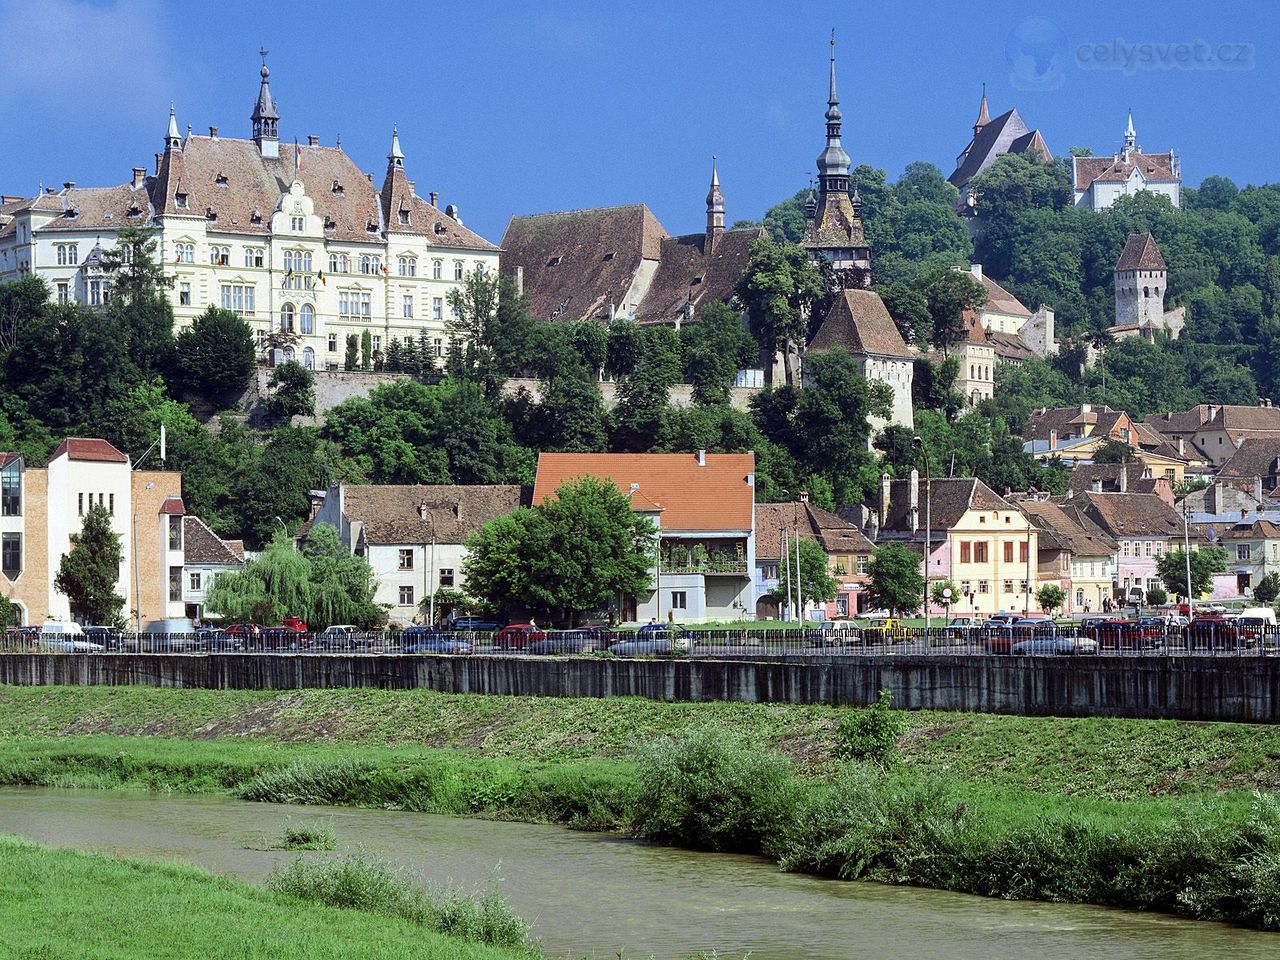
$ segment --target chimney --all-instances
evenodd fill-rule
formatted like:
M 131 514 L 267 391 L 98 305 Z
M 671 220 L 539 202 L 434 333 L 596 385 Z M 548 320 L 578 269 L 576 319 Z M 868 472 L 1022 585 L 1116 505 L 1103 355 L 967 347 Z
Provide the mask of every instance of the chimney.
M 891 482 L 888 472 L 882 474 L 881 483 L 879 519 L 879 526 L 882 530 L 887 524 L 890 505 L 891 489 Z
M 421 503 L 417 509 L 418 515 L 420 519 L 426 521 L 428 510 L 426 503 Z
M 1179 436 L 1176 441 L 1176 445 L 1179 456 L 1185 456 L 1185 437 Z
M 1091 491 L 1097 493 L 1102 492 L 1103 484 L 1101 479 L 1093 479 L 1090 484 Z
M 1263 482 L 1261 476 L 1254 476 L 1253 492 L 1254 498 L 1260 505 L 1263 498 Z
M 983 277 L 983 266 L 979 263 L 973 263 L 971 266 L 970 271 L 973 277 L 978 280 L 981 281 Z
M 1120 493 L 1128 493 L 1127 486 L 1128 486 L 1127 479 L 1128 472 L 1127 465 L 1121 463 L 1119 472 L 1118 487 Z
M 63 186 L 64 190 L 69 190 L 73 189 L 76 185 L 76 181 L 64 181 Z
M 699 449 L 696 454 L 697 463 L 699 467 L 706 467 L 706 453 L 705 449 Z
M 163 154 L 159 153 L 154 154 L 155 162 L 155 168 L 157 175 L 159 172 L 162 158 Z
M 210 124 L 209 129 L 209 137 L 212 139 L 218 139 L 218 127 Z
M 431 206 L 436 207 L 438 199 L 438 193 L 435 191 L 431 191 L 429 194 L 429 198 Z
M 909 489 L 909 513 L 910 531 L 913 535 L 919 529 L 919 473 L 917 469 L 913 468 L 910 474 Z
M 524 292 L 524 272 L 522 266 L 516 266 L 515 271 L 515 283 L 517 296 L 522 296 Z M 435 193 L 432 193 L 432 203 L 434 204 Z
M 799 498 L 800 503 L 805 504 L 809 503 L 809 495 L 808 491 L 800 491 Z
M 1058 440 L 1057 430 L 1049 430 L 1049 445 L 1048 450 L 1057 450 Z
M 145 180 L 145 167 L 132 167 L 132 186 L 135 188 L 141 187 Z
M 1086 403 L 1081 405 L 1080 409 L 1082 413 L 1089 413 L 1092 409 L 1091 405 Z
M 319 140 L 318 136 L 314 135 L 308 135 L 307 139 L 308 141 L 308 146 L 319 146 Z
M 373 174 L 371 173 L 366 173 L 366 177 L 368 182 L 371 184 L 373 183 Z
M 409 190 L 410 196 L 416 196 L 415 189 L 415 181 L 411 180 L 407 180 L 407 185 Z

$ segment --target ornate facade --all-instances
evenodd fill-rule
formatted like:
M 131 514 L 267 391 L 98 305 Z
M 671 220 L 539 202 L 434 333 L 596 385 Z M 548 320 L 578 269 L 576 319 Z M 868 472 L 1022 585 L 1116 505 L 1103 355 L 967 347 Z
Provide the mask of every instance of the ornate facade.
M 213 305 L 241 313 L 254 327 L 263 359 L 275 362 L 291 358 L 318 369 L 342 364 L 347 336 L 370 331 L 376 352 L 395 338 L 415 338 L 443 357 L 447 352 L 448 295 L 472 272 L 498 269 L 498 248 L 464 226 L 454 205 L 439 208 L 435 191 L 422 198 L 407 177 L 398 131 L 394 131 L 381 190 L 340 147 L 321 145 L 315 136 L 281 147 L 278 109 L 270 89 L 264 51 L 259 93 L 251 115 L 252 139 L 226 138 L 211 126 L 207 136 L 181 135 L 172 107 L 162 153 L 156 153 L 154 172 L 135 166 L 130 182 L 117 187 L 79 189 L 72 181 L 33 197 L 0 197 L 0 282 L 34 272 L 47 280 L 56 299 L 99 306 L 110 296 L 106 275 L 95 269 L 95 255 L 114 245 L 121 226 L 149 224 L 158 230 L 160 260 L 174 282 L 171 293 L 178 328 Z

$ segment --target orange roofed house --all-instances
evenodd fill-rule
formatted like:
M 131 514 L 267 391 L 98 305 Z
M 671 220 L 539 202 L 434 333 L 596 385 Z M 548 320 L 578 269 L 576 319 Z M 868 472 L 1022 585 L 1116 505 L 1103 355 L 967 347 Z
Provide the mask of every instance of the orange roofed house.
M 535 506 L 552 497 L 564 483 L 590 476 L 609 480 L 630 499 L 633 510 L 652 519 L 660 537 L 659 563 L 654 568 L 649 591 L 640 596 L 618 598 L 621 620 L 691 622 L 722 619 L 741 619 L 754 613 L 753 573 L 755 566 L 754 454 L 709 454 L 702 452 L 686 454 L 541 453 L 532 500 Z

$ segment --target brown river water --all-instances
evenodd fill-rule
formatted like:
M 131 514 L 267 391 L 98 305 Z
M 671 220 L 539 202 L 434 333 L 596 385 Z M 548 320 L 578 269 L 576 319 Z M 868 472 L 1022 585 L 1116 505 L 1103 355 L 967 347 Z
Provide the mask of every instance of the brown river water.
M 299 856 L 334 856 L 356 848 L 403 865 L 431 883 L 484 887 L 495 882 L 553 956 L 612 958 L 623 948 L 628 958 L 681 958 L 698 951 L 717 951 L 721 960 L 825 960 L 945 958 L 949 960 L 1199 960 L 1227 956 L 1234 960 L 1280 958 L 1280 935 L 1164 916 L 1083 906 L 1001 901 L 923 889 L 826 880 L 781 873 L 771 863 L 748 857 L 694 853 L 554 827 L 385 811 L 249 803 L 225 798 L 4 788 L 0 793 L 0 831 L 50 845 L 153 859 L 180 859 L 260 884 L 273 867 Z M 280 834 L 287 820 L 328 820 L 338 837 L 339 853 L 302 854 L 261 849 Z

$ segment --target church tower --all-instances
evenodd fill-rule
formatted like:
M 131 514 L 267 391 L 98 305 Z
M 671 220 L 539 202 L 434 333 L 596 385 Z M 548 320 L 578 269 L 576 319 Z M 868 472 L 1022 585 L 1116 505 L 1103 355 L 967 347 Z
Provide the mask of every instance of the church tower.
M 716 164 L 716 158 L 713 154 L 713 166 L 710 189 L 706 198 L 707 216 L 704 254 L 708 255 L 713 252 L 720 239 L 725 227 L 725 204 L 724 197 L 721 191 Z
M 261 156 L 268 158 L 275 158 L 279 156 L 278 125 L 279 116 L 274 99 L 271 93 L 268 80 L 270 72 L 266 64 L 267 51 L 263 49 L 259 51 L 263 62 L 260 71 L 261 81 L 259 94 L 251 117 L 253 128 L 253 139 L 259 148 Z
M 845 288 L 866 288 L 871 286 L 871 267 L 870 252 L 860 215 L 860 204 L 849 196 L 851 159 L 841 144 L 842 119 L 836 87 L 835 37 L 833 29 L 831 40 L 828 107 L 826 113 L 826 147 L 817 159 L 819 193 L 815 204 L 806 204 L 806 226 L 803 244 L 813 260 L 825 260 L 830 264 L 839 286 Z
M 1164 297 L 1167 287 L 1167 266 L 1152 234 L 1148 232 L 1143 234 L 1130 234 L 1114 269 L 1114 282 L 1116 317 L 1116 326 L 1144 330 L 1163 330 L 1165 326 Z

